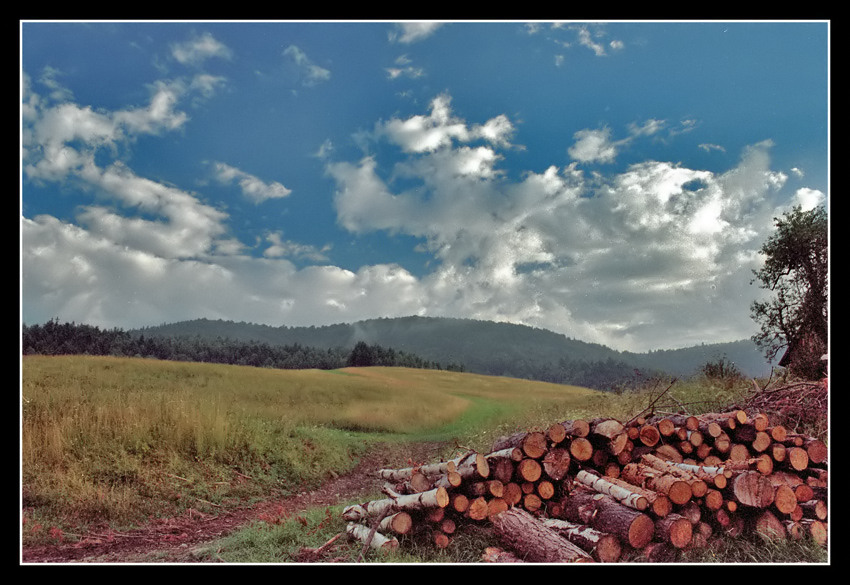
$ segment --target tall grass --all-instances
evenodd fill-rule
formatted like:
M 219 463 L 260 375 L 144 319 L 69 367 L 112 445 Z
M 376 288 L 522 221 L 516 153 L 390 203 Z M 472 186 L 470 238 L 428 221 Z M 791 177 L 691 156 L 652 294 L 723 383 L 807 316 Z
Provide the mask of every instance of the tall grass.
M 388 440 L 454 439 L 467 444 L 481 439 L 485 430 L 514 425 L 544 404 L 561 415 L 595 392 L 557 385 L 455 373 L 396 368 L 372 368 L 335 371 L 286 371 L 259 368 L 124 358 L 79 356 L 67 357 L 24 356 L 22 363 L 21 436 L 22 496 L 26 525 L 58 527 L 66 534 L 98 522 L 118 527 L 140 523 L 152 516 L 170 515 L 192 508 L 206 511 L 268 495 L 270 489 L 283 493 L 317 484 L 329 474 L 349 470 L 371 441 Z M 25 530 L 25 538 L 36 539 L 45 535 L 36 529 Z

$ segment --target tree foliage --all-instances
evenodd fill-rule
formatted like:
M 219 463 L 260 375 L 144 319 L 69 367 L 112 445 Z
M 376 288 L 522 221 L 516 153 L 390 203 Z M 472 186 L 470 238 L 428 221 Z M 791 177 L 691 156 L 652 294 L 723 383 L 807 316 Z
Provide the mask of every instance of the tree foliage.
M 766 257 L 762 268 L 754 272 L 753 282 L 759 281 L 761 288 L 771 291 L 773 296 L 767 300 L 752 302 L 751 315 L 760 326 L 760 331 L 752 338 L 771 361 L 783 350 L 789 351 L 783 364 L 810 376 L 822 368 L 822 364 L 813 364 L 805 355 L 817 355 L 817 362 L 828 346 L 828 220 L 826 210 L 821 206 L 805 212 L 798 206 L 775 220 L 776 230 L 759 251 Z
M 158 336 L 130 333 L 119 329 L 105 330 L 86 324 L 66 323 L 51 320 L 43 325 L 22 326 L 22 354 L 27 355 L 104 355 L 153 358 L 165 360 L 231 364 L 282 369 L 335 369 L 351 365 L 360 366 L 376 365 L 430 369 L 442 369 L 438 363 L 422 359 L 416 355 L 376 345 L 358 345 L 353 352 L 339 346 L 325 349 L 297 344 L 278 345 L 255 341 L 242 341 L 219 337 L 212 339 L 199 336 Z

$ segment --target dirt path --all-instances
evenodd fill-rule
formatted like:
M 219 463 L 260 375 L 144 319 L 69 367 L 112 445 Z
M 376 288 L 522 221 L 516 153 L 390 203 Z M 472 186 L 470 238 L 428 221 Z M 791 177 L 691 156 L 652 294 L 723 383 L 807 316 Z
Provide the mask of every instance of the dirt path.
M 165 519 L 136 530 L 119 533 L 90 534 L 73 543 L 26 548 L 21 551 L 21 563 L 188 563 L 208 560 L 198 558 L 197 550 L 205 544 L 220 538 L 255 520 L 266 518 L 280 518 L 292 516 L 309 508 L 334 505 L 374 494 L 383 481 L 375 476 L 375 470 L 386 467 L 406 467 L 410 461 L 423 462 L 438 460 L 442 443 L 418 443 L 413 444 L 382 445 L 366 455 L 352 471 L 327 482 L 317 489 L 292 497 L 267 501 L 252 506 L 215 515 L 209 515 L 191 511 L 179 517 Z

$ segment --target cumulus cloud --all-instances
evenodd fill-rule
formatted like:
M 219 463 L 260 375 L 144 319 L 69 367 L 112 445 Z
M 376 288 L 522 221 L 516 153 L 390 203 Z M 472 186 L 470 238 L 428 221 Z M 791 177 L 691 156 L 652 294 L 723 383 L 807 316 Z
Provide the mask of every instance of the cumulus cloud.
M 568 154 L 575 160 L 583 163 L 594 162 L 609 163 L 614 161 L 618 151 L 618 143 L 612 140 L 611 135 L 611 130 L 607 128 L 593 130 L 587 129 L 578 131 L 574 134 L 575 142 L 568 150 Z
M 383 137 L 417 157 L 395 167 L 409 182 L 419 180 L 419 186 L 395 193 L 375 158 L 329 164 L 328 173 L 338 183 L 335 201 L 341 226 L 359 233 L 382 230 L 422 238 L 422 247 L 440 262 L 432 272 L 421 279 L 420 287 L 428 291 L 428 311 L 513 321 L 580 333 L 579 337 L 627 349 L 637 338 L 652 339 L 662 348 L 666 339 L 701 341 L 715 334 L 745 337 L 751 322 L 747 314 L 750 271 L 759 262 L 756 252 L 776 210 L 772 197 L 783 185 L 782 174 L 769 169 L 769 142 L 747 148 L 737 166 L 720 174 L 667 162 L 648 161 L 609 176 L 585 176 L 574 164 L 562 169 L 552 166 L 542 173 L 528 173 L 522 181 L 508 183 L 498 171 L 496 150 L 478 160 L 462 141 L 476 126 L 454 116 L 446 99 L 432 105 L 432 115 L 385 121 Z M 582 148 L 574 152 L 582 160 L 605 160 L 616 152 L 609 133 L 589 131 L 578 136 Z M 740 330 L 715 330 L 717 310 L 740 317 Z M 633 136 L 652 134 L 662 127 L 656 120 L 632 127 Z
M 439 315 L 521 322 L 622 349 L 657 347 L 747 337 L 751 323 L 748 313 L 751 271 L 759 263 L 757 251 L 769 232 L 788 178 L 770 167 L 770 142 L 751 145 L 729 171 L 718 173 L 662 161 L 646 161 L 609 174 L 584 172 L 582 163 L 611 161 L 626 141 L 656 135 L 667 127 L 660 119 L 634 123 L 625 138 L 616 141 L 608 128 L 579 131 L 570 152 L 575 161 L 563 168 L 554 164 L 511 178 L 499 167 L 514 146 L 515 124 L 505 115 L 470 122 L 453 112 L 449 94 L 437 95 L 425 113 L 379 121 L 368 137 L 384 143 L 376 152 L 398 151 L 391 164 L 376 154 L 356 160 L 332 160 L 333 149 L 321 148 L 327 176 L 334 184 L 333 204 L 339 226 L 354 236 L 379 232 L 411 236 L 430 260 L 428 272 L 417 276 L 398 263 L 367 265 L 352 270 L 330 264 L 329 248 L 301 244 L 274 230 L 253 246 L 245 246 L 232 234 L 227 213 L 208 204 L 196 193 L 140 176 L 117 156 L 140 135 L 174 131 L 189 121 L 178 107 L 190 85 L 156 84 L 148 106 L 111 112 L 45 98 L 27 89 L 23 96 L 25 179 L 75 184 L 93 195 L 71 220 L 42 215 L 21 218 L 23 318 L 39 322 L 54 317 L 107 326 L 130 327 L 197 317 L 294 325 L 319 325 L 382 316 Z M 254 202 L 290 194 L 282 184 L 265 181 L 220 161 L 211 166 L 219 182 L 238 184 Z M 808 207 L 826 200 L 820 191 L 800 187 L 790 200 Z

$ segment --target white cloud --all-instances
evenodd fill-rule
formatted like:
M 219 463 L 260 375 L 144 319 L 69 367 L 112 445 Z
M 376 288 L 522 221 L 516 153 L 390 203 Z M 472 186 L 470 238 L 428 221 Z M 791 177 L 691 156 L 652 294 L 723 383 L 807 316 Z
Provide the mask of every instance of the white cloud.
M 301 71 L 303 71 L 305 76 L 302 83 L 307 86 L 311 86 L 329 80 L 331 76 L 331 71 L 315 64 L 306 54 L 303 50 L 294 45 L 290 45 L 283 52 L 284 56 L 291 58 Z
M 406 44 L 417 42 L 427 38 L 434 34 L 443 24 L 439 22 L 404 22 L 396 25 L 397 30 L 390 32 L 390 40 Z
M 232 57 L 232 51 L 225 45 L 217 40 L 209 33 L 205 33 L 191 40 L 180 43 L 176 43 L 172 45 L 172 55 L 179 63 L 187 65 L 197 65 L 208 59 L 215 57 L 229 59 Z
M 818 190 L 807 188 L 802 188 L 795 191 L 792 206 L 796 206 L 799 205 L 803 211 L 808 211 L 826 203 L 826 197 L 824 193 Z
M 574 135 L 576 142 L 568 150 L 568 154 L 575 160 L 583 163 L 594 162 L 608 163 L 613 161 L 616 157 L 618 144 L 611 139 L 611 131 L 608 127 L 603 129 L 593 130 L 588 129 L 577 131 Z
M 429 258 L 429 272 L 418 276 L 396 264 L 365 265 L 354 271 L 329 264 L 328 250 L 288 240 L 279 232 L 268 233 L 255 247 L 247 247 L 231 234 L 228 214 L 204 203 L 196 194 L 137 175 L 126 164 L 97 164 L 96 153 L 115 155 L 139 133 L 167 132 L 179 127 L 178 93 L 174 85 L 159 84 L 148 107 L 109 113 L 68 103 L 53 105 L 25 91 L 25 177 L 45 181 L 74 181 L 99 197 L 79 210 L 74 223 L 43 215 L 21 219 L 23 318 L 38 323 L 53 317 L 107 326 L 131 327 L 199 317 L 294 325 L 319 325 L 381 316 L 440 315 L 523 322 L 622 349 L 660 348 L 682 343 L 741 338 L 750 334 L 751 269 L 758 264 L 757 250 L 770 230 L 785 176 L 770 169 L 770 142 L 753 145 L 726 173 L 715 173 L 670 162 L 648 161 L 608 175 L 581 171 L 579 162 L 612 160 L 625 142 L 660 132 L 665 126 L 659 119 L 633 124 L 626 139 L 615 141 L 608 129 L 579 131 L 570 153 L 577 161 L 562 169 L 554 165 L 511 179 L 499 168 L 513 142 L 514 124 L 504 114 L 476 124 L 454 114 L 448 94 L 433 99 L 427 114 L 378 122 L 370 138 L 385 141 L 404 156 L 389 168 L 376 154 L 357 161 L 330 161 L 331 149 L 323 144 L 327 175 L 335 184 L 334 204 L 339 226 L 355 235 L 382 232 L 411 236 Z M 256 201 L 290 192 L 222 162 L 213 167 L 220 182 L 237 183 Z M 791 200 L 809 206 L 826 199 L 821 192 L 801 187 Z M 324 264 L 296 267 L 292 260 Z M 248 254 L 259 247 L 262 258 Z
M 244 196 L 254 202 L 258 204 L 270 199 L 284 198 L 291 194 L 291 190 L 278 182 L 267 183 L 255 176 L 222 162 L 214 162 L 213 166 L 215 178 L 221 183 L 226 184 L 237 182 Z
M 448 137 L 467 137 L 473 126 L 452 115 L 445 100 L 436 115 L 389 121 L 383 128 L 410 129 L 410 133 L 388 132 L 383 136 L 418 156 L 395 168 L 408 182 L 422 185 L 396 193 L 379 175 L 380 167 L 375 157 L 329 166 L 329 174 L 337 183 L 336 206 L 341 225 L 353 231 L 402 233 L 423 239 L 423 247 L 440 263 L 419 282 L 429 300 L 425 312 L 514 321 L 575 333 L 581 338 L 628 349 L 639 338 L 661 348 L 679 341 L 740 338 L 752 334 L 746 299 L 758 293 L 749 286 L 752 268 L 758 265 L 757 249 L 768 232 L 771 214 L 775 211 L 771 195 L 782 187 L 782 174 L 769 170 L 768 142 L 746 150 L 739 164 L 722 175 L 666 162 L 645 162 L 608 177 L 597 174 L 586 178 L 574 165 L 560 170 L 552 166 L 542 174 L 530 173 L 520 182 L 505 183 L 496 165 L 501 155 L 494 151 L 477 160 L 472 149 Z M 585 160 L 601 160 L 616 150 L 609 133 L 582 133 Z M 717 311 L 739 318 L 740 329 L 718 328 Z M 439 128 L 452 128 L 428 149 L 421 137 Z M 662 126 L 653 121 L 634 127 L 634 135 L 649 135 Z

